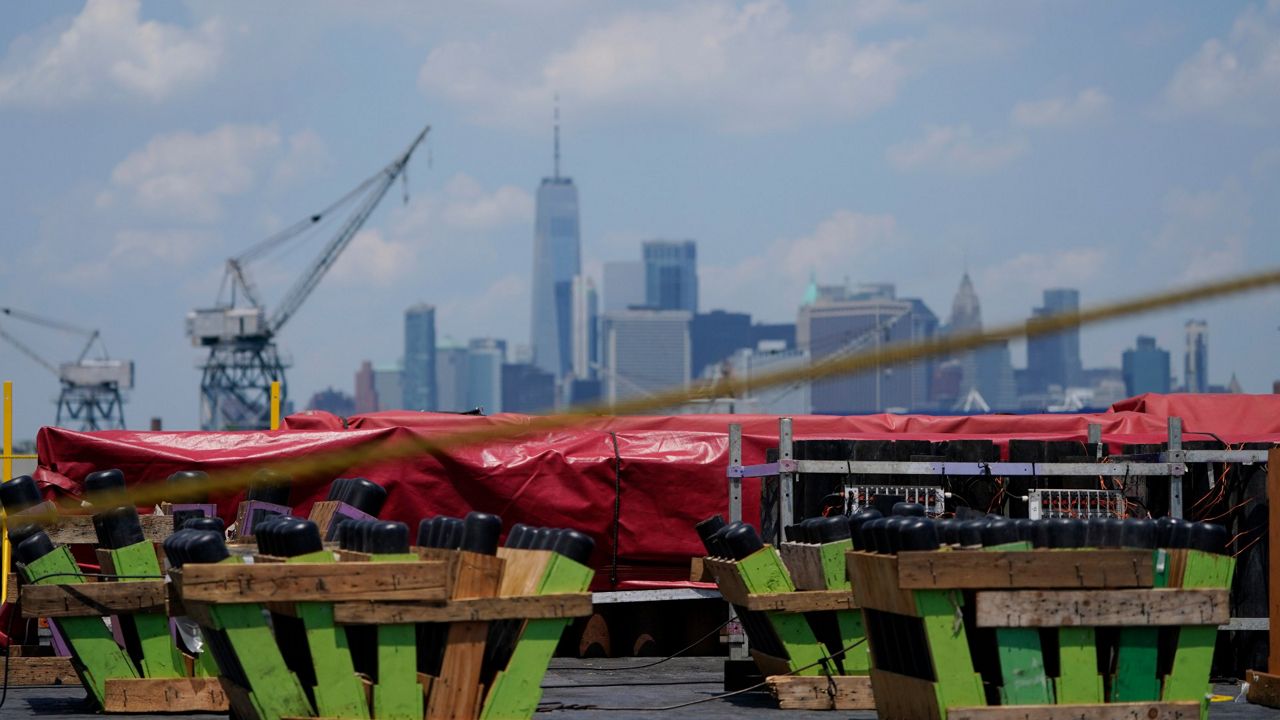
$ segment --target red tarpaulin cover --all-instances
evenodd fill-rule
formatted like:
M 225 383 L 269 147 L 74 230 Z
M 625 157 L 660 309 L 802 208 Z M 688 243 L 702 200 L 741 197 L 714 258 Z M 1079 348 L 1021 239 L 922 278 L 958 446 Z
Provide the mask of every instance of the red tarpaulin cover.
M 442 456 L 349 467 L 331 477 L 302 478 L 291 499 L 296 513 L 305 516 L 313 502 L 324 498 L 333 477 L 364 476 L 388 488 L 389 500 L 381 516 L 415 525 L 421 518 L 442 514 L 460 516 L 471 510 L 498 513 L 509 528 L 513 523 L 582 529 L 596 539 L 597 588 L 687 579 L 688 559 L 703 552 L 692 525 L 715 513 L 727 514 L 727 429 L 730 422 L 743 425 L 743 462 L 764 463 L 766 449 L 777 445 L 778 417 L 754 415 L 682 415 L 603 418 L 573 429 L 531 432 L 512 440 L 450 450 Z M 529 423 L 527 415 L 503 414 L 488 417 L 394 411 L 340 418 L 320 411 L 291 415 L 279 432 L 82 432 L 44 427 L 38 435 L 39 477 L 47 492 L 79 495 L 86 473 L 117 466 L 133 486 L 162 481 L 173 471 L 194 469 L 213 470 L 340 449 L 375 448 L 411 434 L 426 438 L 495 425 L 516 426 Z M 921 415 L 801 416 L 793 419 L 794 438 L 901 439 L 944 440 L 991 439 L 1005 451 L 1009 439 L 1085 440 L 1089 423 L 1099 424 L 1113 453 L 1123 444 L 1162 442 L 1167 437 L 1166 412 L 1183 416 L 1187 440 L 1210 438 L 1192 432 L 1212 432 L 1227 442 L 1280 441 L 1280 397 L 1239 395 L 1146 395 L 1121 402 L 1109 412 L 1083 415 L 925 416 Z M 744 518 L 759 518 L 759 480 L 744 482 Z M 216 499 L 223 519 L 231 520 L 242 494 Z

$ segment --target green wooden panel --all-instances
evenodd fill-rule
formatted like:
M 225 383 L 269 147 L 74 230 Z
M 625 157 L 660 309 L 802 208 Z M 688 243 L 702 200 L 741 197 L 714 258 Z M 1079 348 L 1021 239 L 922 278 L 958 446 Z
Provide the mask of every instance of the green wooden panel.
M 373 688 L 373 715 L 380 720 L 421 720 L 424 714 L 424 701 L 422 686 L 418 683 L 416 662 L 417 654 L 415 625 L 411 624 L 391 624 L 377 626 L 377 682 Z M 419 559 L 416 554 L 408 553 L 371 554 L 370 560 L 374 562 L 414 562 Z
M 138 678 L 138 672 L 131 660 L 117 643 L 101 617 L 68 617 L 50 621 L 58 628 L 66 639 L 77 661 L 76 665 L 83 685 L 91 692 L 100 706 L 103 702 L 106 678 Z M 24 579 L 31 584 L 77 584 L 86 581 L 66 546 L 61 546 L 23 568 Z
M 267 624 L 260 603 L 244 604 L 221 604 L 210 606 L 209 612 L 217 630 L 224 631 L 249 684 L 249 698 L 262 720 L 278 720 L 283 717 L 309 717 L 316 715 L 296 675 L 289 670 Z M 228 562 L 239 562 L 238 558 L 231 558 Z
M 806 618 L 802 614 L 767 611 L 766 615 L 787 652 L 789 665 L 795 674 L 803 676 L 816 676 L 830 673 L 829 667 L 834 669 L 834 663 L 830 661 L 826 648 L 814 635 Z M 739 572 L 749 593 L 758 594 L 794 592 L 795 587 L 785 566 L 773 548 L 767 546 L 736 563 Z
M 942 590 L 919 590 L 914 593 L 918 613 L 922 619 L 935 675 L 940 707 L 945 718 L 946 708 L 984 706 L 986 702 L 980 675 L 974 670 L 961 614 L 963 598 L 958 592 Z
M 867 639 L 863 615 L 861 610 L 844 610 L 836 613 L 843 647 L 852 648 L 846 651 L 842 664 L 845 675 L 868 675 L 871 667 L 870 647 Z
M 1203 702 L 1210 689 L 1210 671 L 1218 629 L 1214 626 L 1184 626 L 1179 629 L 1178 639 L 1171 671 L 1165 680 L 1162 699 L 1166 701 L 1194 700 Z M 1236 562 L 1234 558 L 1192 550 L 1188 553 L 1181 587 L 1188 588 L 1230 588 Z M 1207 713 L 1207 704 L 1202 711 L 1202 715 Z
M 167 613 L 133 613 L 133 622 L 142 651 L 142 675 L 151 678 L 181 677 L 185 675 L 185 667 L 181 653 L 172 638 Z M 116 574 L 128 576 L 161 576 L 161 570 L 154 544 L 146 541 L 109 551 Z M 120 582 L 142 581 L 144 577 L 124 578 Z
M 1003 704 L 1011 705 L 1034 704 L 1052 704 L 1053 694 L 1045 671 L 1043 653 L 1038 629 L 1032 628 L 998 628 L 995 633 L 1002 676 L 1001 696 Z
M 846 554 L 853 549 L 851 541 L 847 539 L 821 545 L 821 557 L 826 588 L 831 590 L 842 589 L 852 589 L 848 576 Z
M 1157 700 L 1160 695 L 1160 679 L 1157 675 L 1158 637 L 1158 627 L 1125 627 L 1120 630 L 1117 650 L 1116 673 L 1110 698 L 1110 702 L 1139 702 Z
M 316 685 L 313 689 L 317 713 L 322 717 L 363 719 L 370 717 L 362 683 L 355 673 L 345 631 L 335 625 L 333 617 L 333 605 L 329 602 L 300 602 L 295 605 L 297 615 L 303 624 L 315 673 Z M 320 564 L 337 562 L 332 552 L 325 550 L 289 558 L 286 564 Z
M 502 720 L 532 718 L 542 695 L 540 685 L 562 634 L 571 621 L 567 618 L 557 619 L 534 619 L 526 622 L 506 667 L 497 674 L 484 701 L 480 716 L 484 720 Z M 545 570 L 537 595 L 586 592 L 594 575 L 592 569 L 560 555 L 555 555 Z
M 1064 627 L 1059 629 L 1059 659 L 1060 675 L 1057 681 L 1057 703 L 1062 704 L 1091 704 L 1104 702 L 1103 678 L 1097 671 L 1096 631 L 1090 627 Z

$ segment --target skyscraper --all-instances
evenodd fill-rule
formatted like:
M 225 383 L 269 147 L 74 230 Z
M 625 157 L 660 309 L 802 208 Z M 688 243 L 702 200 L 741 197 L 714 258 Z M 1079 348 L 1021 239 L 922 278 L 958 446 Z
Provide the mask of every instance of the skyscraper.
M 690 327 L 692 372 L 695 377 L 702 377 L 708 366 L 728 360 L 739 349 L 755 349 L 755 345 L 752 341 L 752 323 L 750 314 L 715 310 L 709 313 L 694 314 Z
M 1079 328 L 1072 328 L 1058 333 L 1027 338 L 1027 372 L 1028 389 L 1034 392 L 1044 392 L 1051 384 L 1065 388 L 1080 384 L 1083 370 L 1080 353 Z M 1075 289 L 1058 288 L 1043 290 L 1044 306 L 1033 309 L 1033 319 L 1055 315 L 1075 313 L 1079 311 L 1079 291 Z
M 1169 393 L 1171 383 L 1170 372 L 1170 353 L 1158 347 L 1155 338 L 1146 336 L 1137 336 L 1136 348 L 1125 350 L 1122 357 L 1122 369 L 1126 392 L 1130 397 L 1146 393 Z
M 354 400 L 356 413 L 366 413 L 378 411 L 378 399 L 375 384 L 374 371 L 371 362 L 366 360 L 362 362 L 360 367 L 355 375 L 355 385 Z
M 1186 392 L 1197 393 L 1207 392 L 1209 388 L 1208 369 L 1207 322 L 1203 320 L 1188 320 L 1185 326 L 1186 334 L 1186 347 L 1184 359 L 1184 376 Z
M 645 269 L 645 306 L 659 310 L 681 310 L 691 313 L 697 313 L 698 293 L 696 262 L 696 243 L 692 240 L 675 241 L 667 240 L 647 240 L 642 246 Z
M 402 382 L 404 409 L 422 411 L 437 410 L 436 372 L 435 367 L 435 307 L 425 304 L 419 304 L 408 309 L 405 314 L 405 333 L 404 364 Z
M 377 410 L 383 411 L 388 410 L 403 409 L 404 405 L 403 380 L 403 370 L 399 364 L 378 366 L 373 367 L 373 381 L 378 405 Z
M 559 379 L 571 370 L 571 328 L 572 280 L 580 271 L 580 237 L 577 189 L 571 178 L 560 176 L 559 118 L 557 105 L 554 135 L 554 169 L 552 177 L 543 178 L 537 192 L 533 265 L 531 337 L 534 364 Z
M 469 404 L 466 396 L 468 383 L 468 348 L 446 337 L 436 347 L 436 408 L 441 411 L 450 412 L 461 412 L 473 409 Z
M 690 380 L 690 340 L 689 333 L 690 313 L 683 311 L 664 311 L 643 309 L 607 312 L 603 315 L 601 325 L 604 395 L 606 402 L 613 403 L 626 398 L 642 396 L 684 386 Z
M 961 376 L 956 402 L 963 404 L 972 398 L 975 391 L 989 409 L 999 410 L 1015 408 L 1017 403 L 1017 389 L 1007 342 L 1000 342 L 965 352 L 954 358 L 960 362 Z M 954 297 L 946 333 L 951 334 L 962 334 L 982 331 L 981 304 L 967 270 L 962 276 L 960 284 Z
M 598 299 L 594 284 L 588 276 L 578 275 L 572 281 L 572 358 L 571 367 L 574 377 L 581 379 L 594 378 L 598 359 L 597 355 Z
M 492 338 L 474 338 L 469 342 L 468 351 L 467 384 L 466 405 L 471 408 L 481 408 L 487 414 L 503 413 L 503 365 L 505 361 L 506 349 L 505 341 Z

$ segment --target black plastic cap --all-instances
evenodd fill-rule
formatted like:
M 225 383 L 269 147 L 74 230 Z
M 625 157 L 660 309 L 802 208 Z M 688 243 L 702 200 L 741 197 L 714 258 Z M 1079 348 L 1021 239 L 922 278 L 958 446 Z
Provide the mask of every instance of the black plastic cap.
M 1176 519 L 1168 516 L 1159 518 L 1155 520 L 1156 531 L 1156 547 L 1161 548 L 1171 548 L 1171 536 L 1174 528 L 1177 524 Z
M 190 538 L 184 545 L 185 563 L 217 563 L 230 556 L 222 532 L 207 530 L 192 530 Z
M 1191 530 L 1195 523 L 1182 519 L 1176 519 L 1169 530 L 1168 543 L 1165 547 L 1179 549 L 1190 547 L 1191 535 Z
M 365 478 L 350 478 L 351 488 L 346 503 L 372 516 L 377 516 L 383 507 L 387 498 L 387 492 L 385 488 Z
M 468 514 L 464 521 L 464 529 L 463 538 L 460 546 L 462 550 L 480 554 L 491 555 L 495 554 L 498 547 L 502 529 L 502 520 L 498 515 L 473 511 Z
M 986 548 L 1018 541 L 1018 531 L 1017 526 L 1011 519 L 1003 518 L 993 519 L 985 525 L 982 531 L 982 543 Z
M 221 533 L 225 532 L 225 525 L 223 520 L 218 517 L 195 517 L 187 520 L 183 525 L 183 529 L 217 532 Z
M 1036 521 L 1028 518 L 1020 518 L 1014 521 L 1017 533 L 1017 540 L 1024 542 L 1032 542 L 1034 539 Z
M 35 480 L 30 475 L 22 475 L 0 484 L 0 506 L 10 515 L 35 506 L 42 502 L 42 498 Z
M 695 529 L 705 548 L 707 548 L 707 539 L 714 533 L 725 526 L 726 522 L 722 516 L 718 514 L 710 517 L 696 524 Z
M 736 521 L 721 528 L 708 537 L 706 544 L 709 556 L 720 558 L 728 558 L 730 555 L 730 550 L 724 538 L 725 534 L 742 522 Z
M 408 525 L 400 522 L 383 521 L 373 524 L 369 532 L 369 541 L 364 551 L 377 554 L 404 553 L 408 552 L 409 546 L 409 532 Z
M 958 538 L 960 547 L 978 547 L 982 545 L 983 531 L 987 521 L 985 520 L 966 520 L 959 523 L 959 529 Z
M 345 502 L 350 492 L 350 479 L 346 478 L 337 478 L 332 482 L 326 497 L 326 501 L 332 501 Z
M 267 469 L 262 469 L 255 474 L 246 497 L 247 500 L 264 502 L 289 507 L 290 479 L 275 471 Z
M 186 471 L 178 471 L 171 474 L 167 477 L 166 482 L 172 484 L 178 485 L 203 483 L 207 481 L 209 476 L 206 472 L 197 470 L 190 470 Z M 181 495 L 182 502 L 205 502 L 207 499 L 207 493 L 200 493 L 196 495 Z
M 1067 518 L 1053 518 L 1045 521 L 1048 534 L 1047 543 L 1049 548 L 1066 548 L 1071 547 L 1069 543 L 1071 535 L 1070 525 L 1072 521 Z
M 440 522 L 441 528 L 437 546 L 446 549 L 455 550 L 460 547 L 464 533 L 464 522 L 462 519 L 450 517 L 442 517 Z
M 1085 521 L 1077 518 L 1068 518 L 1066 524 L 1061 526 L 1062 537 L 1059 541 L 1060 547 L 1067 548 L 1083 548 L 1087 546 L 1087 525 Z
M 923 518 L 914 518 L 901 525 L 899 530 L 900 540 L 900 549 L 904 551 L 931 551 L 939 548 L 933 521 Z
M 595 543 L 591 537 L 579 531 L 571 529 L 566 529 L 560 533 L 556 540 L 553 551 L 573 561 L 586 565 L 594 549 Z
M 1103 536 L 1103 547 L 1114 548 L 1118 548 L 1123 546 L 1123 540 L 1125 521 L 1119 518 L 1106 518 Z
M 145 540 L 138 514 L 135 508 L 131 506 L 119 506 L 96 515 L 100 524 L 100 544 L 106 549 L 118 549 L 139 543 Z
M 1131 548 L 1152 549 L 1156 548 L 1156 542 L 1157 538 L 1155 521 L 1148 519 L 1132 519 L 1124 522 L 1122 534 L 1122 547 Z
M 894 504 L 892 510 L 892 514 L 896 516 L 915 517 L 925 517 L 925 508 L 921 503 L 907 502 L 899 502 Z
M 820 536 L 820 542 L 825 543 L 836 542 L 850 538 L 850 533 L 849 526 L 846 520 L 843 516 L 831 516 L 823 519 L 823 522 L 818 525 L 818 529 Z
M 762 549 L 764 545 L 755 528 L 745 522 L 740 525 L 736 525 L 724 534 L 724 538 L 731 557 L 736 560 L 741 560 Z
M 1230 534 L 1225 527 L 1213 523 L 1203 522 L 1194 522 L 1188 530 L 1188 546 L 1193 549 L 1216 554 L 1227 554 L 1227 546 L 1230 541 Z
M 280 546 L 280 555 L 284 557 L 294 557 L 323 550 L 323 543 L 317 525 L 313 522 L 295 517 L 278 526 L 277 535 Z
M 1107 530 L 1107 523 L 1105 518 L 1095 517 L 1086 520 L 1086 547 L 1100 548 L 1105 546 Z
M 861 532 L 861 528 L 863 524 L 871 520 L 882 517 L 882 514 L 877 510 L 868 508 L 864 508 L 852 514 L 847 520 L 850 530 L 850 536 L 855 549 L 860 550 L 868 549 L 862 539 Z
M 527 547 L 528 537 L 530 526 L 523 523 L 516 523 L 511 528 L 504 542 L 504 547 L 517 548 Z M 526 543 L 524 546 L 520 543 Z
M 1052 532 L 1049 519 L 1041 519 L 1035 521 L 1032 531 L 1032 543 L 1034 548 L 1047 548 L 1051 547 L 1051 536 Z
M 887 521 L 882 517 L 875 517 L 864 522 L 859 526 L 858 533 L 863 550 L 875 553 L 881 553 L 887 551 L 881 549 L 881 539 L 883 534 L 879 527 Z M 887 548 L 887 541 L 884 547 Z
M 31 523 L 12 526 L 8 531 L 8 538 L 11 545 L 15 546 L 19 544 L 27 538 L 43 530 L 39 525 Z
M 125 490 L 125 478 L 123 472 L 118 469 L 108 469 L 89 473 L 84 480 L 84 488 L 87 493 L 92 493 Z
M 55 547 L 53 543 L 46 533 L 41 530 L 29 536 L 13 549 L 13 557 L 18 562 L 28 565 L 54 551 Z

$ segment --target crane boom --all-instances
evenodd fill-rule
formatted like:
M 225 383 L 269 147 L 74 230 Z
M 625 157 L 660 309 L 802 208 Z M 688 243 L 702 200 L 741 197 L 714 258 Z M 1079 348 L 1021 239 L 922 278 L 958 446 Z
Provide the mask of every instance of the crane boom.
M 277 307 L 268 324 L 269 332 L 274 335 L 297 311 L 364 224 L 398 177 L 402 174 L 413 152 L 426 136 L 430 129 L 428 124 L 400 156 L 385 168 L 377 179 L 374 189 L 364 200 L 356 212 L 348 219 L 339 232 L 326 246 L 289 291 Z
M 46 368 L 56 376 L 60 376 L 60 372 L 58 368 L 38 354 L 29 347 L 8 333 L 2 328 L 0 328 L 0 337 L 6 340 L 21 352 L 37 363 Z

